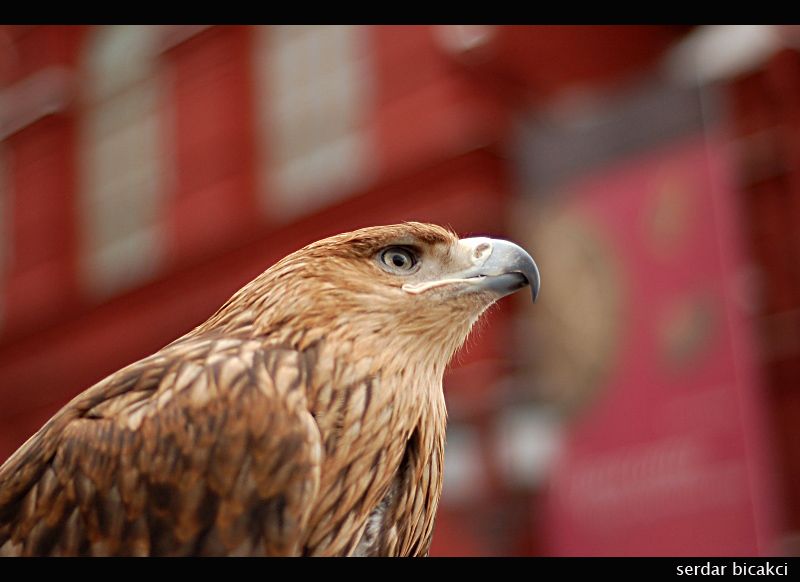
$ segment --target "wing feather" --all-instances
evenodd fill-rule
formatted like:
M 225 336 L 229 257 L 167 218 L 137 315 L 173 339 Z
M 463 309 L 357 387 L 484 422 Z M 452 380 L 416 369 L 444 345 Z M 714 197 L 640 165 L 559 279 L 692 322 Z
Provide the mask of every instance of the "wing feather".
M 72 400 L 0 468 L 0 555 L 144 555 L 299 554 L 302 534 L 320 483 L 321 437 L 304 401 L 309 373 L 302 355 L 283 348 L 264 349 L 259 343 L 228 339 L 195 339 L 174 343 L 157 354 L 121 370 Z

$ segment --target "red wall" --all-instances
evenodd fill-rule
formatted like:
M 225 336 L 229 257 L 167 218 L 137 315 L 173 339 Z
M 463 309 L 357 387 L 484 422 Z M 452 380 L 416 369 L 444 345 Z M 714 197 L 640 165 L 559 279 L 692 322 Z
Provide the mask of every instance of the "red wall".
M 776 453 L 779 458 L 781 491 L 784 497 L 786 526 L 793 531 L 800 530 L 800 394 L 797 389 L 800 384 L 800 231 L 797 227 L 800 216 L 800 52 L 786 49 L 772 57 L 763 69 L 737 79 L 730 88 L 733 125 L 731 129 L 735 140 L 742 200 L 748 216 L 746 235 L 757 266 L 760 285 L 758 322 L 762 369 L 767 381 L 772 426 L 776 434 Z

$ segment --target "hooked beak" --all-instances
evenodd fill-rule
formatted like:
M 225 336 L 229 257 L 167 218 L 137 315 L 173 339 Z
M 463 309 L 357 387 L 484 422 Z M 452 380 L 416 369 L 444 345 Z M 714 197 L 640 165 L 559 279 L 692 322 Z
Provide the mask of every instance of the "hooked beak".
M 479 290 L 488 290 L 502 297 L 529 285 L 531 289 L 532 299 L 535 303 L 540 287 L 540 276 L 538 268 L 532 257 L 521 247 L 508 241 L 483 237 L 476 237 L 459 240 L 459 245 L 466 250 L 472 265 L 446 279 L 418 284 L 407 284 L 403 286 L 404 290 L 411 293 L 420 293 L 430 288 L 451 283 L 466 283 Z
M 509 241 L 482 237 L 463 239 L 460 243 L 469 249 L 474 266 L 461 273 L 461 277 L 470 280 L 475 280 L 475 285 L 482 288 L 488 289 L 502 296 L 512 293 L 528 285 L 531 289 L 532 299 L 535 303 L 540 289 L 540 275 L 537 265 L 529 253 L 519 246 Z

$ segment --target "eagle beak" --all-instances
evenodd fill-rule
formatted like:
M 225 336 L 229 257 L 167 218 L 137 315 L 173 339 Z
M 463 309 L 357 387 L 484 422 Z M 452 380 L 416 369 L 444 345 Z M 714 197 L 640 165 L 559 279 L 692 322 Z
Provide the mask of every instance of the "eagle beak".
M 431 289 L 454 284 L 468 284 L 468 290 L 490 291 L 500 297 L 510 294 L 530 284 L 533 302 L 535 302 L 540 289 L 540 277 L 538 268 L 532 257 L 523 249 L 517 245 L 509 241 L 480 237 L 459 240 L 459 245 L 472 265 L 461 271 L 449 274 L 446 278 L 416 283 L 407 283 L 402 286 L 403 291 L 412 294 L 421 294 Z
M 535 303 L 540 287 L 540 275 L 537 265 L 529 253 L 519 246 L 508 241 L 483 237 L 461 239 L 460 245 L 467 249 L 473 266 L 458 274 L 458 277 L 470 281 L 478 288 L 490 290 L 502 296 L 512 293 L 528 285 L 531 287 L 532 299 Z

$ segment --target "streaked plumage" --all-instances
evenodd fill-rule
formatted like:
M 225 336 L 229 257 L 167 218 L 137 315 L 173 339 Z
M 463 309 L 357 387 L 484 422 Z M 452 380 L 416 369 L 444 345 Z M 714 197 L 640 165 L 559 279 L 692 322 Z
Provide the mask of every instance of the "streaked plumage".
M 116 372 L 72 400 L 0 467 L 0 555 L 427 555 L 441 490 L 446 414 L 441 382 L 445 367 L 482 312 L 497 298 L 528 283 L 538 290 L 538 274 L 531 258 L 509 243 L 487 239 L 459 240 L 452 232 L 433 225 L 410 223 L 359 230 L 319 241 L 283 259 L 238 292 L 208 321 L 153 355 Z M 405 253 L 418 261 L 405 273 Z

